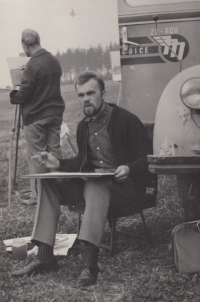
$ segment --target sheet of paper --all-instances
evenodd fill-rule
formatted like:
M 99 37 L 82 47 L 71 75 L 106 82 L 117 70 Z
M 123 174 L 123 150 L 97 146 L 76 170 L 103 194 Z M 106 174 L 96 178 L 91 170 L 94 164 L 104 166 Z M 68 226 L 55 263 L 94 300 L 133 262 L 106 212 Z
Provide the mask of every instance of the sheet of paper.
M 73 245 L 76 239 L 77 235 L 78 234 L 56 234 L 56 238 L 54 248 L 54 255 L 56 256 L 61 255 L 66 256 L 68 252 L 68 251 Z M 13 239 L 7 239 L 9 240 L 4 240 L 3 242 L 6 247 L 6 251 L 8 252 L 12 252 L 12 247 Z M 35 245 L 33 249 L 28 251 L 28 255 L 33 254 L 37 255 L 38 247 L 36 246 Z M 28 237 L 23 237 L 19 239 L 24 239 L 27 244 L 28 244 L 31 242 L 31 238 L 30 236 Z

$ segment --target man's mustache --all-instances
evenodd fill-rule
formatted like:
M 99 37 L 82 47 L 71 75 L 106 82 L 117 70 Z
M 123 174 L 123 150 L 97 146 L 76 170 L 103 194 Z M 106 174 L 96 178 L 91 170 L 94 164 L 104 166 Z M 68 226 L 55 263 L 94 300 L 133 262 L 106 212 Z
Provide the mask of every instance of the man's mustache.
M 86 103 L 84 103 L 84 108 L 90 106 L 92 106 L 92 104 L 88 102 Z

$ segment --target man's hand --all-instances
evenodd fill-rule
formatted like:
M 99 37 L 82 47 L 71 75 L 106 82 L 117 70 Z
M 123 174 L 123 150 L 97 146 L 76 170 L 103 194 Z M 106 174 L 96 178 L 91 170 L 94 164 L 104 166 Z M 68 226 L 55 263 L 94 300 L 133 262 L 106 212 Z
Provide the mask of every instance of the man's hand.
M 45 165 L 47 168 L 52 169 L 58 169 L 60 165 L 60 163 L 58 159 L 53 155 L 52 154 L 45 151 L 43 152 L 37 152 L 39 153 L 31 157 L 31 159 L 37 159 L 37 160 L 41 165 Z
M 25 67 L 26 67 L 26 65 L 22 65 L 21 67 L 21 71 L 24 71 Z
M 119 166 L 115 172 L 115 178 L 117 182 L 121 182 L 126 180 L 128 178 L 130 171 L 129 167 L 125 165 L 121 165 L 123 166 Z

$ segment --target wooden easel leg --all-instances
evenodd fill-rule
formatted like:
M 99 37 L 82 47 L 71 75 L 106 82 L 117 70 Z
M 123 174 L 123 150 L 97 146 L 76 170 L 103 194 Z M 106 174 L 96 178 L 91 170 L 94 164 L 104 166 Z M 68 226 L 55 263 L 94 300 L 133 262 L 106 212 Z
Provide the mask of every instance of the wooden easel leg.
M 14 175 L 14 180 L 13 182 L 15 190 L 16 188 L 17 183 L 16 185 L 17 168 L 18 154 L 18 147 L 20 134 L 21 122 L 21 110 L 19 106 L 18 118 L 17 123 L 16 139 L 15 157 Z
M 110 255 L 112 256 L 114 253 L 114 244 L 116 229 L 116 225 L 117 219 L 115 218 L 109 218 L 109 224 L 111 229 L 111 233 L 110 246 Z
M 19 106 L 17 105 L 16 104 L 15 111 L 14 119 L 11 131 L 11 137 L 10 146 L 10 150 L 9 167 L 9 171 L 8 188 L 8 205 L 10 208 L 11 204 L 11 196 L 12 180 L 12 151 L 13 143 L 15 136 L 16 124 L 18 109 Z

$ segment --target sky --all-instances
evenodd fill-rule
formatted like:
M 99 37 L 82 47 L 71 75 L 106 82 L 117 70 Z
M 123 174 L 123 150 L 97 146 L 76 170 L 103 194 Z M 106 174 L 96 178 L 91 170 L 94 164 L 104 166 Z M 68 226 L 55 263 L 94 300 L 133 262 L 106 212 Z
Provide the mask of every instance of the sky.
M 114 43 L 119 41 L 118 32 L 118 13 L 117 0 L 0 0 L 0 87 L 11 86 L 11 81 L 7 61 L 7 57 L 16 57 L 23 51 L 21 45 L 21 33 L 25 28 L 35 29 L 40 34 L 41 40 L 41 46 L 55 55 L 57 51 L 66 52 L 68 48 L 87 48 L 100 44 L 104 47 L 108 45 L 111 41 Z M 140 5 L 181 2 L 192 1 L 194 0 L 125 0 L 130 5 Z M 73 8 L 75 16 L 70 15 Z
M 18 57 L 23 51 L 21 45 L 21 33 L 24 29 L 28 28 L 36 30 L 39 34 L 41 39 L 41 46 L 55 55 L 57 51 L 64 52 L 69 48 L 87 48 L 100 44 L 104 47 L 109 45 L 110 41 L 118 43 L 119 37 L 118 38 L 117 7 L 117 0 L 0 0 L 0 87 L 12 86 L 7 61 L 7 57 Z M 74 16 L 69 15 L 73 8 Z

